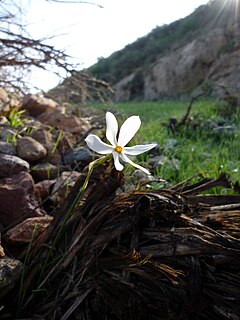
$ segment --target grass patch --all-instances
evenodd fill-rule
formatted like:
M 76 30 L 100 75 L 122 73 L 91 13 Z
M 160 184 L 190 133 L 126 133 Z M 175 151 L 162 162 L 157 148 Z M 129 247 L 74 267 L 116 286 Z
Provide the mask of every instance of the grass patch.
M 160 149 L 159 154 L 164 156 L 169 159 L 165 164 L 155 169 L 154 174 L 171 183 L 177 183 L 199 173 L 205 176 L 211 176 L 215 178 L 222 172 L 226 172 L 231 178 L 233 182 L 240 181 L 240 156 L 239 152 L 240 148 L 240 113 L 238 109 L 233 113 L 226 113 L 218 102 L 210 101 L 201 101 L 194 103 L 189 119 L 188 123 L 178 129 L 176 133 L 171 132 L 168 126 L 169 118 L 176 118 L 178 123 L 186 112 L 188 103 L 184 102 L 168 102 L 140 102 L 120 103 L 110 106 L 97 106 L 98 109 L 108 110 L 113 112 L 122 121 L 131 115 L 139 115 L 142 121 L 142 125 L 132 143 L 133 144 L 146 142 L 150 143 L 154 141 L 158 143 Z M 214 130 L 214 126 L 229 125 L 235 128 L 233 132 L 219 132 Z M 138 158 L 139 162 L 147 161 L 146 155 L 142 155 Z M 228 192 L 223 189 L 221 192 Z

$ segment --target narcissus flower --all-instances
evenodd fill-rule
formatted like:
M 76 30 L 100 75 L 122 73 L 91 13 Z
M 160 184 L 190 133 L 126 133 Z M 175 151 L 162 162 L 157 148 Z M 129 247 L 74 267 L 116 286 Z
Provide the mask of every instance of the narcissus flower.
M 97 136 L 92 134 L 88 135 L 85 140 L 89 148 L 96 152 L 100 154 L 112 154 L 113 156 L 115 168 L 119 171 L 122 171 L 124 167 L 122 163 L 128 163 L 141 170 L 148 174 L 150 174 L 148 170 L 137 164 L 133 162 L 128 156 L 129 155 L 135 156 L 150 150 L 156 146 L 156 144 L 137 145 L 130 147 L 125 147 L 134 136 L 140 127 L 141 123 L 139 116 L 132 116 L 127 119 L 123 124 L 120 129 L 118 135 L 118 123 L 115 117 L 111 112 L 106 112 L 106 137 L 111 145 L 105 143 Z

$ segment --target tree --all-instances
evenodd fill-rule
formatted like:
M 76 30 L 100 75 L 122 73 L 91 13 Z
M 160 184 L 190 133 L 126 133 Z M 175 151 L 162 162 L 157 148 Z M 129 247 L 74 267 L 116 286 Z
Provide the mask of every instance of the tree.
M 29 85 L 27 81 L 27 75 L 31 72 L 32 68 L 40 68 L 46 70 L 51 70 L 58 74 L 64 70 L 66 76 L 74 76 L 76 73 L 76 66 L 71 61 L 71 57 L 66 54 L 63 50 L 54 48 L 54 47 L 45 43 L 45 41 L 50 39 L 34 39 L 30 37 L 27 31 L 27 25 L 24 25 L 23 20 L 24 12 L 18 4 L 18 1 L 6 0 L 0 0 L 0 86 L 7 88 L 8 90 L 13 89 L 23 93 L 29 90 Z M 71 3 L 75 2 L 95 5 L 100 6 L 93 3 L 83 1 L 59 0 L 45 0 L 48 1 L 63 3 Z M 81 86 L 84 82 L 89 80 L 90 76 L 85 73 L 83 77 L 78 76 L 78 85 Z M 79 82 L 79 78 L 83 79 Z M 83 86 L 86 90 L 86 85 Z

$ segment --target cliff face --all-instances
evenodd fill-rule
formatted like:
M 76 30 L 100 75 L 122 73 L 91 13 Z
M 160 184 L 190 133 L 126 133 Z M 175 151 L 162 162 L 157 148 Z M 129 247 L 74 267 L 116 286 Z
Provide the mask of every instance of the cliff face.
M 149 100 L 156 100 L 168 97 L 175 98 L 183 96 L 187 96 L 196 90 L 202 85 L 207 83 L 212 89 L 212 97 L 224 95 L 226 91 L 231 95 L 238 97 L 240 96 L 240 6 L 238 2 L 234 0 L 212 0 L 205 6 L 201 6 L 191 15 L 182 20 L 178 27 L 189 21 L 202 21 L 196 30 L 188 30 L 184 37 L 183 41 L 176 41 L 169 50 L 156 59 L 152 64 L 147 67 L 139 67 L 133 72 L 116 83 L 114 87 L 116 91 L 116 101 L 138 100 L 142 99 Z
M 160 58 L 143 72 L 137 71 L 126 77 L 115 85 L 116 95 L 116 100 L 126 101 L 134 99 L 157 100 L 166 97 L 171 97 L 173 98 L 188 94 L 206 82 L 212 85 L 212 96 L 218 96 L 224 93 L 223 86 L 234 96 L 239 95 L 240 89 L 240 34 L 238 25 L 237 24 L 232 27 L 227 29 L 218 27 L 211 30 L 204 36 L 192 41 L 180 48 L 172 51 L 168 54 Z

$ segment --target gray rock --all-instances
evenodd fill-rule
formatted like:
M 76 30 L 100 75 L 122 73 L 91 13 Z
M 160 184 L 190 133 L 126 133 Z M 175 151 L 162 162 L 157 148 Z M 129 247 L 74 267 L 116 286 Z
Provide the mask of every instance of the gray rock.
M 10 124 L 8 120 L 5 116 L 0 116 L 0 124 L 5 125 L 9 125 Z
M 15 259 L 11 259 L 7 257 L 4 257 L 0 259 L 0 300 L 12 289 L 19 278 L 23 269 L 23 265 L 20 261 Z
M 10 155 L 16 155 L 16 151 L 14 146 L 10 143 L 2 141 L 0 141 L 0 153 Z
M 230 134 L 234 133 L 236 128 L 234 127 L 236 126 L 229 125 L 226 125 L 222 126 L 218 126 L 213 129 L 213 132 L 216 133 L 223 134 L 221 133 L 226 133 Z
M 1 132 L 0 140 L 1 139 L 3 141 L 16 141 L 17 138 L 21 136 L 18 133 L 17 129 L 12 128 L 4 127 Z
M 169 166 L 175 169 L 175 170 L 179 170 L 179 160 L 175 158 L 171 159 L 170 159 L 166 156 L 162 155 L 160 156 L 156 156 L 150 159 L 149 163 L 152 167 L 154 169 L 162 167 L 163 165 L 165 166 Z
M 140 182 L 140 184 L 144 183 L 144 184 L 153 180 L 154 180 L 154 177 L 151 175 L 146 174 L 146 173 L 141 170 L 138 169 L 134 171 L 131 177 L 133 181 L 134 184 L 139 184 Z
M 27 172 L 29 169 L 29 163 L 16 156 L 10 155 L 0 154 L 0 177 L 9 177 L 18 173 L 22 171 Z
M 34 131 L 31 135 L 31 137 L 37 141 L 41 144 L 46 148 L 50 145 L 53 139 L 52 134 L 50 131 L 43 128 L 38 128 L 38 129 Z
M 47 155 L 47 151 L 45 147 L 40 143 L 31 137 L 27 137 L 29 136 L 18 139 L 17 144 L 17 152 L 19 157 L 30 162 L 34 162 L 43 158 Z
M 91 152 L 88 148 L 83 147 L 79 147 L 79 148 L 74 149 L 68 153 L 64 155 L 63 159 L 64 163 L 64 164 L 68 165 L 75 164 L 79 164 L 83 166 L 87 165 L 89 163 L 93 160 L 93 156 Z
M 149 160 L 149 164 L 154 168 L 159 167 L 163 165 L 169 161 L 169 158 L 166 156 L 162 155 L 160 156 L 156 156 L 152 158 Z
M 56 203 L 62 202 L 67 196 L 68 194 L 72 189 L 74 185 L 79 178 L 82 174 L 80 172 L 74 171 L 68 172 L 70 171 L 64 171 L 66 172 L 62 172 L 61 176 L 57 178 L 57 179 L 52 191 L 51 200 L 55 202 Z
M 38 164 L 34 167 L 33 167 L 31 171 L 31 175 L 33 176 L 34 180 L 39 182 L 40 181 L 53 179 L 57 177 L 60 173 L 60 169 L 56 166 L 49 163 L 42 163 Z
M 174 149 L 175 145 L 176 147 L 177 141 L 176 139 L 169 139 L 167 142 L 167 147 L 166 145 L 167 149 L 172 149 L 170 150 Z

